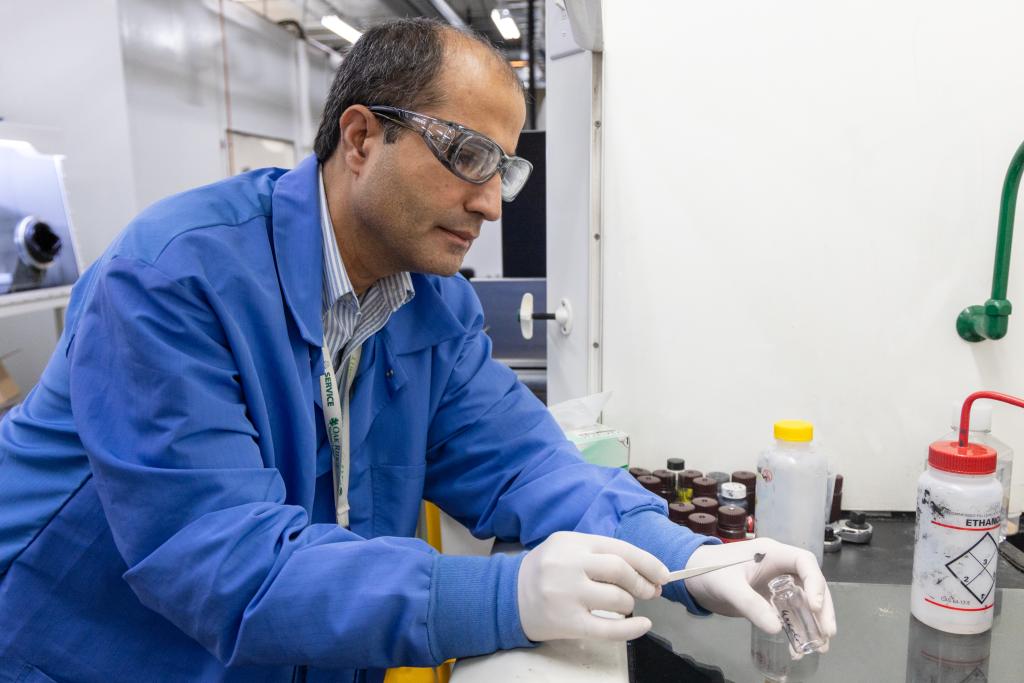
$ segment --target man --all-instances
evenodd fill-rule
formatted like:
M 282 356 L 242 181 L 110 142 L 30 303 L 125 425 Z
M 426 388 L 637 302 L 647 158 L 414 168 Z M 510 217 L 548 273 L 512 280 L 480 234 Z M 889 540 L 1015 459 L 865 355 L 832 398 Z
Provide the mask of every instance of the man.
M 262 169 L 159 202 L 135 219 L 75 287 L 65 333 L 37 388 L 1 423 L 0 441 L 0 680 L 379 681 L 389 665 L 420 666 L 556 638 L 634 639 L 651 627 L 647 618 L 606 619 L 590 610 L 630 613 L 636 600 L 663 594 L 691 608 L 744 616 L 775 632 L 779 620 L 756 590 L 780 572 L 799 574 L 829 634 L 835 631 L 828 590 L 811 554 L 765 540 L 726 546 L 668 523 L 664 505 L 621 471 L 584 465 L 543 407 L 491 354 L 479 305 L 467 281 L 454 276 L 479 229 L 521 188 L 530 166 L 512 155 L 525 117 L 522 89 L 500 55 L 482 41 L 437 23 L 418 20 L 386 24 L 366 32 L 338 71 L 312 156 L 292 171 Z M 533 550 L 517 556 L 442 557 L 414 537 L 421 498 L 434 501 L 478 535 L 519 540 Z M 661 586 L 669 570 L 751 556 L 766 550 L 766 561 Z

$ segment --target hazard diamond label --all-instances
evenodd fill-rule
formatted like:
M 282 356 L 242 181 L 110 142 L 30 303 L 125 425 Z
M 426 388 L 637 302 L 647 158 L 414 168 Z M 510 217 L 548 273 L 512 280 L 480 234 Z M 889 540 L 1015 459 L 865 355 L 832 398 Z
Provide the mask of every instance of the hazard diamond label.
M 994 576 L 998 555 L 998 545 L 990 533 L 986 533 L 978 542 L 965 552 L 945 565 L 950 572 L 980 604 L 984 604 L 994 588 L 995 581 Z

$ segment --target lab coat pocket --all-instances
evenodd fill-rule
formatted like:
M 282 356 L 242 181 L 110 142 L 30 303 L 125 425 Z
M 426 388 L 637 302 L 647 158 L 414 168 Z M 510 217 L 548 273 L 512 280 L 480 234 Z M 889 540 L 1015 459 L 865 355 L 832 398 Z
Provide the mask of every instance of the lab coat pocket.
M 415 534 L 423 493 L 426 467 L 424 463 L 407 465 L 371 465 L 373 500 L 373 536 L 411 536 Z

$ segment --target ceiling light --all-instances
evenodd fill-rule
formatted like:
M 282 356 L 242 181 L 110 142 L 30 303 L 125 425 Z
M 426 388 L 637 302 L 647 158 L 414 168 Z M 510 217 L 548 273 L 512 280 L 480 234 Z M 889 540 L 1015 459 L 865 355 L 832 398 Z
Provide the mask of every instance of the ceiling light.
M 458 27 L 466 27 L 466 23 L 462 19 L 448 3 L 446 0 L 429 0 L 431 5 L 438 11 L 438 13 L 452 25 Z
M 343 21 L 336 15 L 328 15 L 321 18 L 321 24 L 345 40 L 354 44 L 361 37 L 362 33 Z
M 514 20 L 507 9 L 499 11 L 496 7 L 491 13 L 491 19 L 505 40 L 516 40 L 520 38 L 520 32 Z

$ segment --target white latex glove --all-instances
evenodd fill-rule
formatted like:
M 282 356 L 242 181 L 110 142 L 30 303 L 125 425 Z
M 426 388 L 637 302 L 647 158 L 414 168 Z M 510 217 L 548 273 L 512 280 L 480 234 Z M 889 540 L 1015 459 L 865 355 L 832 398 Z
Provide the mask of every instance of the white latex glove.
M 799 579 L 811 608 L 824 635 L 831 639 L 837 632 L 835 613 L 827 584 L 812 553 L 768 538 L 761 538 L 748 541 L 715 545 L 702 545 L 690 556 L 686 569 L 727 563 L 750 558 L 756 553 L 765 553 L 761 563 L 748 562 L 685 580 L 686 588 L 694 599 L 705 609 L 726 616 L 744 617 L 766 633 L 778 633 L 782 627 L 777 611 L 767 599 L 770 595 L 767 585 L 770 580 L 782 574 L 790 574 Z
M 563 639 L 596 639 L 622 641 L 638 638 L 651 628 L 651 621 L 645 617 L 618 619 L 595 616 L 590 611 L 598 610 L 626 615 L 632 613 L 636 599 L 651 599 L 661 594 L 661 584 L 667 579 L 668 569 L 656 557 L 626 542 L 608 537 L 572 532 L 556 532 L 527 554 L 522 561 L 518 577 L 518 606 L 523 632 L 532 641 Z

